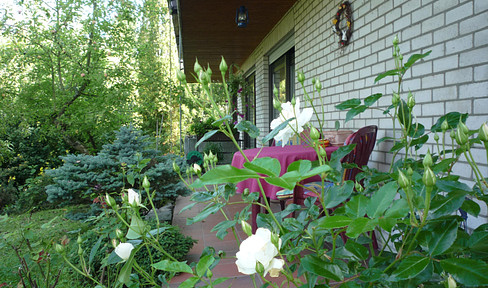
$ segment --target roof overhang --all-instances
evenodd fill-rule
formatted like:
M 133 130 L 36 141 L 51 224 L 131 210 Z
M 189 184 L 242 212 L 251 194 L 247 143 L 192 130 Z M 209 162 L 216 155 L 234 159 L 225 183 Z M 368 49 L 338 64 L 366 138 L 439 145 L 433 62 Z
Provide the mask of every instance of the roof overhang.
M 173 20 L 180 59 L 183 63 L 188 82 L 194 82 L 193 71 L 194 64 L 196 59 L 204 67 L 210 66 L 213 72 L 213 80 L 220 81 L 219 64 L 223 55 L 228 65 L 234 64 L 240 67 L 264 38 L 294 4 L 297 0 L 243 0 L 239 1 L 233 0 L 168 0 L 170 8 L 173 7 Z M 238 28 L 235 19 L 237 9 L 243 5 L 249 10 L 249 22 L 246 28 Z

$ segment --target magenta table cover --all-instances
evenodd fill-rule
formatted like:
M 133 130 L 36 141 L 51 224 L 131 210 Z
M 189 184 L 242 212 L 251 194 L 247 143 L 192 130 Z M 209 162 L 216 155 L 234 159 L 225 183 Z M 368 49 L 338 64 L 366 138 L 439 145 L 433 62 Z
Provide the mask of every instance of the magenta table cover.
M 284 147 L 278 146 L 264 147 L 259 154 L 258 158 L 269 157 L 278 159 L 281 165 L 281 176 L 285 173 L 288 166 L 292 163 L 299 160 L 308 160 L 312 161 L 317 160 L 317 156 L 315 150 L 311 147 L 300 145 L 289 145 Z M 237 184 L 237 192 L 241 193 L 245 188 L 249 188 L 251 192 L 259 192 L 259 187 L 256 179 L 247 179 L 249 180 L 242 181 Z M 260 180 L 262 184 L 267 197 L 271 199 L 277 199 L 276 194 L 279 191 L 283 189 L 283 188 L 269 184 L 263 180 Z M 233 155 L 232 166 L 238 168 L 243 168 L 245 160 L 241 153 L 238 151 Z M 244 150 L 245 154 L 251 162 L 262 148 L 256 148 L 252 149 Z M 330 146 L 325 148 L 329 158 L 331 153 L 339 148 L 334 146 Z

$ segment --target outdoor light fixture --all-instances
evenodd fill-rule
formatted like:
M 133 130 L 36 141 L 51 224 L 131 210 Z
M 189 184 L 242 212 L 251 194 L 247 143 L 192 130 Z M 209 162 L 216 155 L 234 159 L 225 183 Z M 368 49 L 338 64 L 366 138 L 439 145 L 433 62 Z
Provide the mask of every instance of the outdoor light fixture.
M 248 9 L 244 6 L 240 6 L 237 10 L 236 13 L 236 17 L 235 21 L 236 21 L 238 27 L 242 28 L 246 27 L 249 21 Z

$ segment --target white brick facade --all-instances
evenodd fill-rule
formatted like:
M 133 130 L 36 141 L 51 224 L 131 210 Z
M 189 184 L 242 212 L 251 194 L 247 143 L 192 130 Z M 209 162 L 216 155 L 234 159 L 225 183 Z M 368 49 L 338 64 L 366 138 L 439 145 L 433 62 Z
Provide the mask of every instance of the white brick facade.
M 347 99 L 356 98 L 362 99 L 374 93 L 382 93 L 386 96 L 376 104 L 379 109 L 390 105 L 390 95 L 396 84 L 391 77 L 384 78 L 379 83 L 373 84 L 377 74 L 394 68 L 392 57 L 392 40 L 395 35 L 399 36 L 401 52 L 405 60 L 414 53 L 424 53 L 432 49 L 431 55 L 419 62 L 406 75 L 402 90 L 414 93 L 417 104 L 413 112 L 428 130 L 444 113 L 455 111 L 471 114 L 468 123 L 469 129 L 478 129 L 482 123 L 488 121 L 488 0 L 439 0 L 435 1 L 417 0 L 351 0 L 354 25 L 353 33 L 349 46 L 340 49 L 337 36 L 333 34 L 331 21 L 341 0 L 299 0 L 278 25 L 268 35 L 244 65 L 243 69 L 255 67 L 256 75 L 258 128 L 268 133 L 269 113 L 269 94 L 267 54 L 270 48 L 279 44 L 279 35 L 293 33 L 295 42 L 295 71 L 303 71 L 306 76 L 307 91 L 311 90 L 311 78 L 315 77 L 322 82 L 327 126 L 334 127 L 334 122 L 345 118 L 345 113 L 337 111 L 334 106 Z M 356 130 L 365 125 L 375 124 L 379 126 L 379 138 L 392 134 L 392 124 L 390 119 L 374 110 L 357 116 L 353 121 L 341 124 L 345 128 Z M 385 142 L 376 147 L 369 165 L 379 169 L 387 167 L 391 157 L 384 154 L 392 145 Z M 465 162 L 460 162 L 457 171 L 467 180 L 474 176 Z M 483 174 L 488 175 L 486 157 L 479 157 Z M 482 207 L 485 215 L 473 221 L 472 225 L 486 222 L 486 207 Z M 295 83 L 296 96 L 302 96 L 303 92 L 300 85 Z M 431 136 L 428 147 L 433 148 Z

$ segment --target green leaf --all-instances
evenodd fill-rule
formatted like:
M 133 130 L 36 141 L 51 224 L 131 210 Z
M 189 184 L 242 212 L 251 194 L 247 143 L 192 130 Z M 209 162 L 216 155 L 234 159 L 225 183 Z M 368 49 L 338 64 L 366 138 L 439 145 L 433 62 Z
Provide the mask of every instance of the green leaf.
M 322 228 L 328 229 L 332 229 L 345 227 L 349 225 L 353 219 L 349 217 L 340 215 L 335 215 L 333 216 L 323 217 L 319 219 L 319 221 L 318 226 Z
M 328 263 L 328 261 L 323 260 L 313 255 L 308 255 L 301 259 L 301 264 L 304 269 L 309 272 L 327 279 L 331 279 L 337 281 L 343 281 L 344 277 L 341 270 L 339 266 L 335 264 Z
M 449 193 L 445 197 L 441 195 L 437 195 L 433 200 L 431 204 L 431 213 L 429 218 L 438 218 L 445 215 L 448 215 L 459 209 L 463 203 L 467 194 L 465 191 L 457 191 Z
M 480 205 L 474 201 L 466 198 L 461 207 L 461 209 L 465 211 L 469 214 L 477 218 L 481 210 Z
M 413 55 L 409 57 L 408 61 L 404 64 L 404 69 L 405 71 L 409 69 L 414 63 L 421 59 L 422 59 L 427 56 L 432 52 L 430 49 L 429 51 L 423 54 L 413 54 Z
M 381 93 L 378 93 L 371 95 L 365 98 L 364 100 L 364 104 L 365 106 L 369 107 L 379 100 L 383 95 Z
M 258 137 L 260 134 L 260 130 L 251 122 L 247 120 L 243 120 L 245 121 L 241 121 L 234 127 L 239 131 L 241 131 L 247 133 L 249 136 L 250 137 L 254 139 Z
M 205 276 L 206 273 L 211 264 L 215 261 L 215 259 L 213 255 L 205 255 L 207 256 L 203 256 L 199 261 L 196 266 L 196 272 L 197 276 L 201 277 Z
M 346 235 L 351 238 L 356 238 L 363 233 L 368 232 L 373 230 L 377 224 L 377 219 L 370 219 L 365 217 L 361 217 L 356 219 L 350 223 L 346 231 Z
M 340 104 L 336 105 L 335 108 L 342 111 L 343 110 L 344 110 L 357 107 L 358 106 L 361 104 L 361 100 L 356 98 L 355 98 L 344 101 Z
M 472 259 L 460 258 L 448 258 L 440 261 L 441 267 L 446 271 L 451 274 L 456 281 L 464 285 L 471 287 L 479 287 L 483 286 L 488 285 L 488 265 L 484 261 Z
M 352 193 L 354 189 L 354 182 L 349 180 L 344 182 L 343 186 L 334 185 L 328 189 L 326 190 L 326 194 L 324 197 L 325 208 L 331 208 L 335 207 L 350 198 L 350 196 Z
M 115 252 L 116 251 L 112 251 L 109 255 L 107 259 L 107 265 L 115 264 L 123 261 L 123 259 L 118 256 Z
M 445 119 L 447 121 L 449 125 L 449 129 L 453 129 L 457 127 L 457 125 L 458 125 L 460 118 L 463 123 L 465 123 L 467 118 L 468 118 L 468 113 L 460 114 L 462 113 L 456 112 L 450 112 L 439 118 L 435 124 L 431 127 L 431 131 L 434 132 L 442 132 L 441 126 Z
M 398 187 L 397 182 L 389 182 L 383 186 L 377 191 L 372 195 L 371 199 L 368 204 L 367 208 L 367 212 L 368 216 L 372 218 L 376 218 L 383 215 L 386 210 L 392 203 L 397 193 Z
M 440 191 L 447 192 L 462 191 L 466 191 L 467 193 L 472 192 L 472 190 L 469 186 L 464 183 L 458 181 L 446 180 L 437 180 L 436 182 L 436 186 L 438 187 Z
M 130 277 L 134 260 L 134 253 L 131 253 L 131 255 L 129 259 L 125 263 L 121 269 L 119 275 L 118 280 L 120 283 L 127 284 L 130 282 Z
M 198 146 L 206 140 L 208 139 L 214 135 L 218 132 L 220 131 L 218 130 L 214 130 L 210 131 L 206 133 L 205 134 L 195 145 L 195 149 L 197 149 Z
M 194 223 L 196 223 L 205 219 L 210 215 L 215 213 L 225 206 L 225 203 L 211 203 L 205 208 L 196 216 L 191 218 L 187 218 L 187 225 L 191 225 Z
M 238 221 L 234 220 L 226 220 L 224 221 L 223 221 L 214 226 L 211 230 L 212 232 L 217 231 L 217 232 L 216 236 L 221 240 L 228 234 L 227 229 L 228 229 L 236 225 Z
M 351 120 L 357 115 L 365 111 L 368 107 L 364 105 L 363 105 L 353 108 L 346 113 L 345 123 Z
M 192 274 L 193 272 L 190 266 L 184 262 L 177 262 L 169 260 L 163 260 L 161 261 L 151 265 L 156 269 L 170 272 L 181 273 L 187 273 Z
M 178 286 L 180 288 L 194 288 L 195 286 L 199 281 L 199 277 L 194 276 L 187 279 Z
M 394 218 L 396 219 L 406 217 L 410 210 L 408 204 L 408 202 L 403 198 L 402 198 L 393 202 L 393 204 L 385 213 L 385 217 Z
M 289 122 L 295 119 L 294 117 L 289 119 L 288 119 L 279 125 L 274 129 L 267 135 L 262 139 L 262 143 L 265 144 L 266 144 L 272 139 L 283 129 L 287 126 Z
M 130 174 L 127 174 L 127 181 L 130 185 L 131 183 L 131 186 L 134 186 L 135 182 L 135 179 L 133 174 L 132 173 L 128 173 Z
M 237 183 L 244 180 L 251 178 L 256 179 L 261 177 L 256 173 L 247 169 L 239 169 L 230 165 L 223 165 L 212 169 L 203 175 L 199 178 L 201 182 L 205 185 L 219 184 L 230 183 Z
M 254 172 L 270 176 L 274 176 L 277 177 L 280 175 L 281 171 L 281 165 L 278 159 L 274 158 L 266 157 L 262 157 L 264 158 L 257 158 L 253 160 L 249 164 L 249 162 L 244 163 L 244 167 Z
M 382 79 L 388 76 L 392 76 L 399 75 L 399 73 L 397 69 L 393 69 L 395 70 L 390 70 L 383 73 L 381 73 L 375 78 L 374 83 L 376 83 Z
M 276 177 L 272 176 L 265 178 L 265 181 L 270 184 L 276 186 L 291 190 L 295 187 L 297 182 L 302 178 L 298 173 L 297 171 L 293 171 L 291 172 L 287 172 L 280 177 Z
M 100 246 L 101 242 L 104 237 L 102 236 L 100 236 L 98 240 L 92 248 L 89 255 L 89 264 L 90 266 Z
M 299 160 L 290 164 L 287 168 L 287 172 L 289 172 L 296 171 L 299 175 L 303 175 L 309 172 L 312 167 L 312 164 L 310 160 Z
M 126 236 L 127 239 L 137 239 L 141 237 L 141 236 L 145 234 L 145 229 L 146 227 L 144 221 L 142 221 L 139 217 L 139 216 L 134 215 L 131 219 L 131 221 L 129 229 Z
M 368 198 L 363 195 L 357 195 L 353 197 L 346 204 L 345 212 L 348 216 L 356 218 L 365 216 L 366 214 L 366 208 L 369 202 L 369 198 Z
M 50 227 L 51 225 L 59 216 L 57 216 L 55 217 L 48 222 L 41 225 L 41 229 L 45 229 Z
M 424 270 L 430 263 L 430 258 L 426 257 L 414 255 L 415 256 L 409 256 L 402 260 L 400 264 L 397 269 L 393 272 L 392 277 L 397 280 L 403 280 L 412 278 L 416 276 Z
M 474 231 L 472 235 L 470 237 L 468 241 L 468 245 L 469 249 L 478 253 L 487 254 L 488 254 L 488 232 L 486 231 Z
M 397 221 L 395 218 L 383 217 L 382 217 L 378 219 L 378 223 L 380 227 L 389 232 L 390 231 L 392 230 L 395 225 L 396 225 Z
M 360 244 L 353 240 L 349 239 L 348 239 L 345 246 L 345 249 L 350 252 L 360 260 L 366 260 L 369 256 L 369 250 L 364 246 Z
M 436 226 L 432 234 L 432 235 L 428 242 L 427 246 L 428 246 L 429 255 L 435 256 L 441 254 L 449 248 L 453 244 L 456 239 L 457 235 L 458 225 L 457 221 L 451 221 L 451 222 Z

